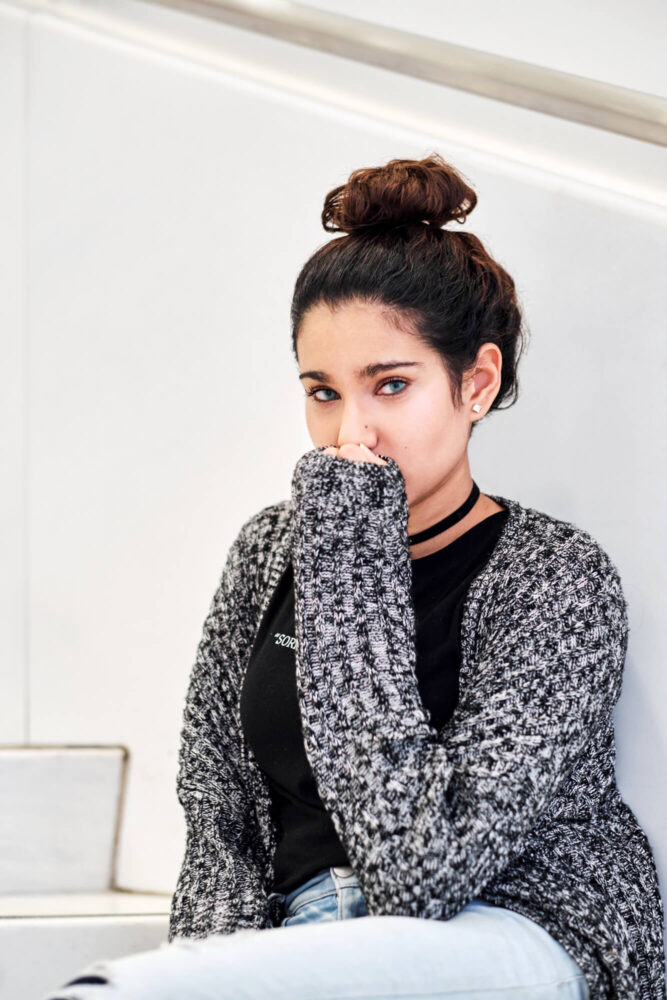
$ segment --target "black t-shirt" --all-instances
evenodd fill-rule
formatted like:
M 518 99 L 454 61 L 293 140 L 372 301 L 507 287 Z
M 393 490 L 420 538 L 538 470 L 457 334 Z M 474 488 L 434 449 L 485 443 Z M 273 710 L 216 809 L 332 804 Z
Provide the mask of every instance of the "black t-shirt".
M 347 854 L 322 803 L 305 751 L 297 697 L 296 680 L 293 569 L 289 562 L 265 612 L 254 643 L 242 687 L 240 709 L 244 735 L 269 783 L 273 815 L 278 831 L 273 891 L 287 893 L 325 867 L 350 865 Z M 412 594 L 416 627 L 416 672 L 420 696 L 433 727 L 439 730 L 450 717 L 458 701 L 458 677 L 460 662 L 460 625 L 465 595 L 472 580 L 486 564 L 509 514 L 505 508 L 481 521 L 443 549 L 412 561 Z

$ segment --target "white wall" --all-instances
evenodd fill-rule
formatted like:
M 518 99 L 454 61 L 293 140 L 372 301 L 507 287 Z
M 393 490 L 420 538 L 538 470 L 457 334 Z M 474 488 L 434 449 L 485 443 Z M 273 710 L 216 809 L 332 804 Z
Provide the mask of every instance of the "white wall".
M 26 18 L 20 13 L 0 6 L 0 430 L 0 677 L 0 740 L 18 742 L 24 739 L 27 723 L 26 673 L 27 653 L 25 623 L 26 575 L 25 533 L 27 500 L 25 474 L 27 455 L 25 378 L 26 306 L 24 265 L 26 253 L 24 208 L 25 130 L 26 125 L 24 81 Z
M 557 3 L 536 3 L 532 0 L 505 0 L 501 6 L 494 0 L 437 0 L 413 0 L 408 4 L 399 0 L 310 0 L 308 6 L 415 33 L 503 56 L 652 94 L 667 96 L 667 62 L 665 58 L 665 39 L 667 35 L 667 6 L 660 0 L 644 0 L 632 6 L 624 0 L 561 0 Z
M 231 539 L 250 513 L 287 496 L 294 462 L 310 446 L 289 339 L 289 304 L 297 272 L 311 251 L 330 238 L 318 223 L 324 195 L 357 167 L 436 150 L 462 170 L 478 191 L 479 204 L 467 223 L 516 278 L 533 337 L 521 370 L 522 397 L 514 408 L 485 420 L 471 447 L 471 464 L 480 487 L 573 521 L 593 533 L 619 565 L 630 609 L 631 639 L 617 721 L 619 786 L 655 845 L 663 885 L 667 885 L 667 804 L 662 793 L 667 736 L 663 595 L 665 591 L 664 371 L 665 149 L 620 138 L 519 111 L 506 119 L 501 157 L 493 131 L 484 149 L 487 101 L 445 91 L 451 113 L 441 129 L 411 130 L 404 109 L 436 101 L 436 88 L 390 74 L 322 56 L 324 90 L 305 96 L 316 53 L 285 69 L 295 47 L 189 21 L 188 58 L 167 49 L 186 45 L 181 14 L 170 42 L 168 13 L 130 2 L 110 5 L 108 31 L 0 4 L 0 80 L 0 196 L 8 223 L 0 228 L 2 274 L 3 502 L 3 660 L 1 742 L 126 744 L 131 755 L 118 884 L 140 890 L 173 890 L 185 839 L 174 783 L 183 698 L 201 627 Z M 378 89 L 378 115 L 371 115 L 372 95 L 355 102 L 349 98 L 362 78 L 369 85 L 389 81 L 400 98 L 390 116 Z M 238 71 L 225 71 L 207 48 L 204 35 L 215 43 Z M 559 137 L 577 134 L 569 159 L 559 148 Z M 351 69 L 334 94 L 335 63 Z M 530 120 L 535 131 L 527 143 L 523 126 Z M 633 175 L 651 180 L 637 192 Z M 24 722 L 24 681 L 30 695 Z

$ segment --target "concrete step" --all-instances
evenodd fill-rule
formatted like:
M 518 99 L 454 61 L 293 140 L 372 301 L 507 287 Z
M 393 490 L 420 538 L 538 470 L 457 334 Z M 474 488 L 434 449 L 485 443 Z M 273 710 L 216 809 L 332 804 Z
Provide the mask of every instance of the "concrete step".
M 94 961 L 113 958 L 157 948 L 167 940 L 168 923 L 171 895 L 110 890 L 104 893 L 12 894 L 0 895 L 0 1000 L 39 1000 L 73 978 Z
M 124 746 L 76 747 L 3 746 L 0 750 L 0 892 L 6 894 L 104 891 L 113 886 L 116 845 L 120 825 L 124 775 L 128 754 Z

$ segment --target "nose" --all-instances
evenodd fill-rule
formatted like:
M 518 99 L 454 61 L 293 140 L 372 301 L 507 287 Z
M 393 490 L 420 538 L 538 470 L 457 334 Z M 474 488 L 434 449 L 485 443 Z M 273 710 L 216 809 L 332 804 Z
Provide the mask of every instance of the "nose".
M 345 443 L 365 444 L 371 451 L 375 447 L 378 435 L 374 435 L 359 407 L 348 404 L 345 408 L 338 432 L 337 441 L 338 448 Z

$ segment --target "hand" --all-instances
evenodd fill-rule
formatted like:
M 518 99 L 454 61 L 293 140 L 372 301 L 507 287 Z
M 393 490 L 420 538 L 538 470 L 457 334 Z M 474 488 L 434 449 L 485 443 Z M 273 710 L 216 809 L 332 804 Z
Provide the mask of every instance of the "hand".
M 359 461 L 382 465 L 388 465 L 386 461 L 377 456 L 372 452 L 363 444 L 346 443 L 338 447 L 333 446 L 323 449 L 322 453 L 335 455 L 335 456 L 353 461 Z

